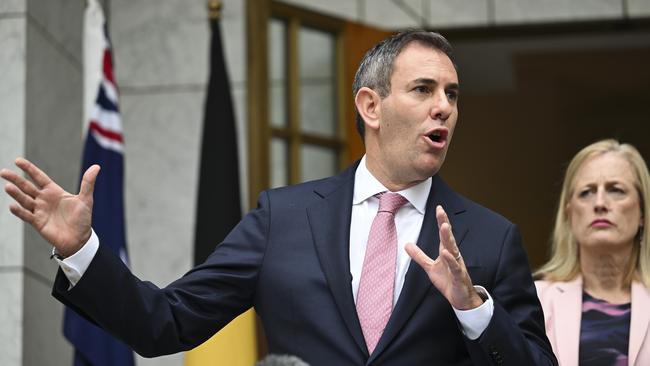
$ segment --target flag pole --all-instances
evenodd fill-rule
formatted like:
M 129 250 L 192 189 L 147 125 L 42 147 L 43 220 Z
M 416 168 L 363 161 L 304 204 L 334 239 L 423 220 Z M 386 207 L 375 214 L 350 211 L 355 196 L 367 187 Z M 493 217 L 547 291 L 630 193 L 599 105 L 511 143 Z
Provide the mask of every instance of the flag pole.
M 219 19 L 221 15 L 222 3 L 222 1 L 218 0 L 209 0 L 208 2 L 208 6 L 209 18 L 212 20 Z

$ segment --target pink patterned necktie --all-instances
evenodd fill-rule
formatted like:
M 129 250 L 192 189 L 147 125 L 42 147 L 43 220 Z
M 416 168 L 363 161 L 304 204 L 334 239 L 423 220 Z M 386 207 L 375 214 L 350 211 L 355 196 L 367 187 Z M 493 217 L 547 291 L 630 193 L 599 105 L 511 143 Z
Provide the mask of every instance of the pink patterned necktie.
M 379 209 L 370 229 L 358 291 L 356 307 L 358 316 L 369 353 L 372 354 L 386 326 L 392 312 L 397 251 L 397 238 L 394 215 L 399 208 L 406 203 L 407 199 L 396 193 L 387 192 L 379 195 Z

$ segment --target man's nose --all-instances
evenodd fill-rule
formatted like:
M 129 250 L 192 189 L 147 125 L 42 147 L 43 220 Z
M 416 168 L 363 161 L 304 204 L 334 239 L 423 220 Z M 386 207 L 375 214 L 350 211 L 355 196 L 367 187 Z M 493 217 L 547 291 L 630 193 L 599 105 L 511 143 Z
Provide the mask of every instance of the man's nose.
M 430 115 L 432 119 L 437 120 L 446 121 L 449 117 L 453 111 L 454 106 L 450 101 L 445 91 L 438 91 L 440 92 L 434 93 Z

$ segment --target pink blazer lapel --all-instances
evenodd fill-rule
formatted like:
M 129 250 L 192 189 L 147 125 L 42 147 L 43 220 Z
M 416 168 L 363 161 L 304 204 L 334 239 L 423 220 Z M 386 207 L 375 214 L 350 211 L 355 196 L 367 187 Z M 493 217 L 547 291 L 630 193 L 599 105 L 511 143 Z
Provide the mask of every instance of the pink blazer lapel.
M 556 344 L 558 348 L 556 355 L 561 366 L 577 365 L 579 354 L 580 327 L 582 311 L 582 279 L 581 277 L 569 282 L 559 282 L 554 284 L 557 290 L 556 294 L 556 298 L 553 302 L 554 324 L 556 339 Z
M 648 328 L 650 324 L 650 292 L 640 282 L 633 282 L 631 292 L 632 303 L 631 308 L 631 315 L 630 332 L 628 356 L 629 360 L 629 365 L 646 365 L 650 360 L 637 360 L 644 341 L 650 344 L 650 340 L 645 341 L 648 336 Z M 646 351 L 646 357 L 648 352 Z

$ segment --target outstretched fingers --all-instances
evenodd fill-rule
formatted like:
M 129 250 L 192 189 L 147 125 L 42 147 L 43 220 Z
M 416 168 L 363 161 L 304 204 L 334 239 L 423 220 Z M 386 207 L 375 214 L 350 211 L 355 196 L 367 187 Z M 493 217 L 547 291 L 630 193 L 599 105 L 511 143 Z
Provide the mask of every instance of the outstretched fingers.
M 439 229 L 441 227 L 443 223 L 445 223 L 449 224 L 449 220 L 447 215 L 442 206 L 437 204 L 436 209 L 436 218 L 438 225 Z
M 436 206 L 436 217 L 438 222 L 440 238 L 440 246 L 439 250 L 441 255 L 444 249 L 449 252 L 452 257 L 454 261 L 458 262 L 462 261 L 462 257 L 458 248 L 454 235 L 453 236 L 451 225 L 447 216 L 444 210 L 441 206 Z
M 5 191 L 23 208 L 30 212 L 33 212 L 36 205 L 35 199 L 31 196 L 25 193 L 15 185 L 11 183 L 7 183 L 5 187 Z
M 82 178 L 79 195 L 85 200 L 92 200 L 92 197 L 97 177 L 100 170 L 100 165 L 94 164 L 86 170 Z
M 405 249 L 408 255 L 426 271 L 431 268 L 434 264 L 434 260 L 427 255 L 417 246 L 411 243 L 405 245 Z
M 51 178 L 44 172 L 35 165 L 26 159 L 22 158 L 17 158 L 15 162 L 16 166 L 17 166 L 25 172 L 26 172 L 31 179 L 38 188 L 42 188 L 52 182 Z
M 22 220 L 28 223 L 33 224 L 35 219 L 34 214 L 16 203 L 12 203 L 9 207 L 10 212 Z
M 440 255 L 446 264 L 450 272 L 454 278 L 461 278 L 463 275 L 462 256 L 455 257 L 452 253 L 445 249 Z
M 39 189 L 31 182 L 15 172 L 7 169 L 2 169 L 0 172 L 0 177 L 11 183 L 5 186 L 5 191 L 11 195 L 10 189 L 15 188 L 19 190 L 24 194 L 28 195 L 34 199 L 39 193 Z

